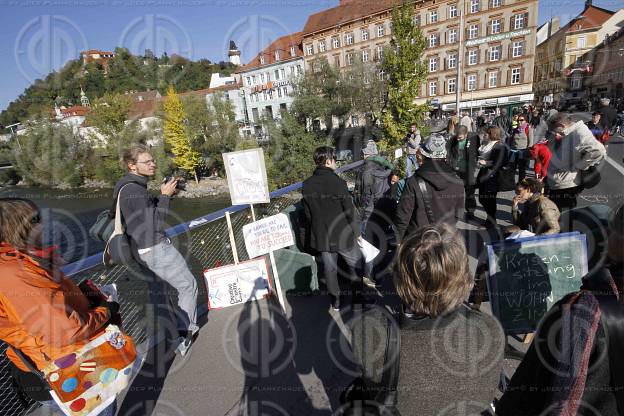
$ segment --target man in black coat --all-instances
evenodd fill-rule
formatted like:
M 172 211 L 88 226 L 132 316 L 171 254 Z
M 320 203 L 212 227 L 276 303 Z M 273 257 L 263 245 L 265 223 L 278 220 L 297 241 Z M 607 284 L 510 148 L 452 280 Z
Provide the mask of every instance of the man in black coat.
M 357 219 L 356 211 L 345 181 L 334 172 L 336 168 L 335 153 L 334 149 L 330 147 L 320 147 L 315 150 L 314 159 L 317 167 L 312 176 L 304 181 L 302 186 L 303 204 L 309 230 L 306 234 L 308 247 L 321 253 L 325 278 L 333 310 L 340 310 L 340 289 L 337 277 L 337 267 L 338 253 L 342 256 L 349 267 L 348 276 L 353 283 L 361 283 L 362 279 L 356 273 L 356 268 L 361 266 L 362 256 L 358 243 L 361 238 L 360 229 Z
M 597 110 L 602 114 L 600 122 L 603 128 L 609 130 L 616 124 L 617 120 L 617 110 L 610 106 L 610 99 L 606 98 L 600 99 L 601 107 Z
M 478 156 L 479 140 L 479 136 L 474 133 L 468 134 L 466 126 L 458 126 L 457 135 L 451 137 L 448 144 L 449 148 L 449 153 L 448 158 L 449 164 L 463 182 L 465 193 L 465 207 L 467 219 L 475 219 L 474 211 L 477 205 L 475 196 L 476 182 L 475 173 Z
M 446 161 L 447 154 L 446 141 L 442 136 L 432 134 L 420 148 L 417 154 L 421 167 L 413 176 L 408 179 L 400 200 L 395 219 L 395 225 L 397 236 L 397 241 L 402 241 L 408 236 L 424 225 L 442 222 L 448 223 L 454 226 L 463 210 L 464 204 L 464 190 L 462 184 Z

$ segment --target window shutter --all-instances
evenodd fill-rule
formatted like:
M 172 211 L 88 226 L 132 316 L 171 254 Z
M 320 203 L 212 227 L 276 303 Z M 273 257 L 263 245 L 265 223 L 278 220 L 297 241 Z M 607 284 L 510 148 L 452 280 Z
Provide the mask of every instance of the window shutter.
M 516 16 L 512 15 L 510 18 L 509 23 L 509 29 L 510 31 L 514 29 L 514 17 Z
M 486 36 L 489 36 L 490 34 L 492 21 L 488 21 L 488 23 L 486 25 Z
M 520 83 L 523 83 L 524 81 L 524 75 L 525 69 L 526 68 L 522 67 L 520 69 Z
M 524 26 L 525 28 L 529 26 L 528 22 L 528 18 L 529 16 L 528 12 L 525 12 L 523 16 L 524 22 Z

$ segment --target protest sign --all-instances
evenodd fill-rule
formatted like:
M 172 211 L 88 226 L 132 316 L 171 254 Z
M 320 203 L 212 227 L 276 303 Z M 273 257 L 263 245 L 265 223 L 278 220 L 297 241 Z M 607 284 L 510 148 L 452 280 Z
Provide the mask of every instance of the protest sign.
M 263 151 L 261 148 L 253 149 L 228 153 L 223 153 L 223 157 L 232 204 L 235 205 L 261 203 L 266 203 L 270 202 L 270 198 Z
M 271 289 L 270 284 L 268 267 L 264 258 L 260 258 L 232 265 L 211 269 L 205 270 L 204 274 L 208 291 L 208 303 L 209 309 L 217 309 L 248 302 L 248 301 L 261 299 L 269 295 Z
M 489 269 L 487 284 L 493 313 L 500 321 L 507 334 L 520 334 L 533 332 L 540 320 L 551 306 L 568 293 L 578 291 L 581 285 L 581 279 L 588 272 L 586 239 L 584 234 L 576 232 L 545 236 L 540 236 L 496 242 L 487 246 L 488 253 Z
M 243 226 L 243 233 L 246 249 L 250 258 L 254 258 L 268 253 L 275 250 L 295 245 L 295 243 L 288 217 L 285 214 L 281 213 Z

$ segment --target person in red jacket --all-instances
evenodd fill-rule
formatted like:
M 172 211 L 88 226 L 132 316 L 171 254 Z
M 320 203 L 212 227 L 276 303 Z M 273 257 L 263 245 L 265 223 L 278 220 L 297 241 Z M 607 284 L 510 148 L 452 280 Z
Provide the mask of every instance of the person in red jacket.
M 543 182 L 547 174 L 548 167 L 552 155 L 550 150 L 547 145 L 548 145 L 548 141 L 546 139 L 542 139 L 527 149 L 529 153 L 531 159 L 534 160 L 534 171 L 537 179 Z

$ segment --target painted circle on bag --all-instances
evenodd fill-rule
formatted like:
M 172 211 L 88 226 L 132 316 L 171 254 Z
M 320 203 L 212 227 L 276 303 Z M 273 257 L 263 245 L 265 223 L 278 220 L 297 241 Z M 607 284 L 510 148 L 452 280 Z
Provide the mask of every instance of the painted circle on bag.
M 77 412 L 82 410 L 85 406 L 86 404 L 86 400 L 82 398 L 76 400 L 70 405 L 70 409 L 74 412 Z
M 76 355 L 73 353 L 58 359 L 54 361 L 54 364 L 60 369 L 64 369 L 71 366 L 72 365 L 76 362 Z
M 73 377 L 67 379 L 63 382 L 61 387 L 64 392 L 69 393 L 73 392 L 76 388 L 78 386 L 78 382 L 77 378 Z
M 108 384 L 114 381 L 117 376 L 118 372 L 117 370 L 112 368 L 109 368 L 105 370 L 100 374 L 100 381 L 104 384 Z
M 58 381 L 60 377 L 58 373 L 52 373 L 49 378 L 50 382 L 54 382 Z

